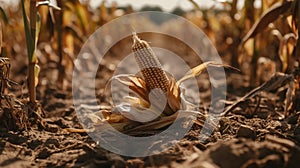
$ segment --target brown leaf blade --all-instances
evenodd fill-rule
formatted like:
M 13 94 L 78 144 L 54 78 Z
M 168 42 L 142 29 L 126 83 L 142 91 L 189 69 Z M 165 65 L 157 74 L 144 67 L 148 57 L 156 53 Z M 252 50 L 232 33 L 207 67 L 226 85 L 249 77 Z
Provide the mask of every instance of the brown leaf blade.
M 176 82 L 175 78 L 171 75 L 168 75 L 168 77 L 170 81 L 170 86 L 169 90 L 167 94 L 167 100 L 170 107 L 173 111 L 176 111 L 180 109 L 181 102 L 180 100 L 180 96 L 179 98 L 180 91 L 179 87 L 176 83 Z
M 206 68 L 210 66 L 214 67 L 218 67 L 220 68 L 222 67 L 235 70 L 238 71 L 239 71 L 239 70 L 235 68 L 228 65 L 223 64 L 211 61 L 207 62 L 205 62 L 193 68 L 186 73 L 184 77 L 183 77 L 179 80 L 177 81 L 176 85 L 178 85 L 178 86 L 184 81 L 197 76 L 201 74 Z
M 263 30 L 271 23 L 277 19 L 280 15 L 285 14 L 291 14 L 291 10 L 290 9 L 292 6 L 293 1 L 288 1 L 281 3 L 277 3 L 275 4 L 262 15 L 258 21 L 254 24 L 250 30 L 243 39 L 241 44 L 245 44 L 246 41 L 255 36 Z
M 141 78 L 137 76 L 128 74 L 120 74 L 122 75 L 117 75 L 113 77 L 110 81 L 115 80 L 119 81 L 120 83 L 125 85 L 126 86 L 127 86 L 133 91 L 139 95 L 139 96 L 145 100 L 148 100 L 148 92 L 145 81 Z

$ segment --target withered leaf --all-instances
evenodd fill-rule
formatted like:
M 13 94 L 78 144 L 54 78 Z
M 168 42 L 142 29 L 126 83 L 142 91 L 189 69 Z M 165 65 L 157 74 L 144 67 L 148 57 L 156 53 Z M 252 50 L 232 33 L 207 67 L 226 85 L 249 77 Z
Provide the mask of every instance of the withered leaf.
M 248 40 L 264 30 L 267 26 L 278 18 L 279 18 L 280 15 L 285 14 L 291 14 L 291 10 L 290 9 L 292 5 L 293 1 L 286 1 L 282 3 L 277 3 L 275 4 L 262 15 L 259 19 L 252 27 L 250 30 L 243 39 L 241 44 L 243 45 Z

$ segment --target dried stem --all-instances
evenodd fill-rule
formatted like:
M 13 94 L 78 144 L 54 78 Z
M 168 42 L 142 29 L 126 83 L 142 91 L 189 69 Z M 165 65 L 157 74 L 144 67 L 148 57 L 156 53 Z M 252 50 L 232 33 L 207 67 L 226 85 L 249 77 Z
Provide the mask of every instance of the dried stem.
M 31 103 L 35 103 L 36 99 L 36 90 L 35 85 L 36 81 L 35 76 L 35 71 L 36 59 L 34 60 L 29 60 L 28 75 L 28 82 L 29 98 Z M 35 44 L 36 28 L 36 21 L 37 11 L 36 4 L 36 0 L 30 0 L 30 23 L 31 35 L 33 40 L 33 44 Z M 34 52 L 33 54 L 35 54 Z
M 57 4 L 60 8 L 61 10 L 57 12 L 59 13 L 56 22 L 56 26 L 57 36 L 58 54 L 59 58 L 58 69 L 59 72 L 58 79 L 57 79 L 59 84 L 63 87 L 63 82 L 64 78 L 65 70 L 63 63 L 63 29 L 63 10 L 64 12 L 63 0 L 57 0 Z

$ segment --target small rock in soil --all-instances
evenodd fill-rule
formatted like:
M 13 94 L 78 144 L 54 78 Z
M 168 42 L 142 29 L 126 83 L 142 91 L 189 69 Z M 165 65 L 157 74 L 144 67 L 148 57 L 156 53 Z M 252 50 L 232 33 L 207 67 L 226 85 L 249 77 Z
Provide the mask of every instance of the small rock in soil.
M 49 157 L 51 154 L 51 152 L 46 148 L 44 148 L 37 156 L 37 158 L 41 159 L 45 159 Z
M 294 131 L 295 136 L 296 135 L 300 135 L 300 124 L 298 125 L 297 125 Z
M 237 132 L 237 137 L 241 137 L 250 139 L 255 140 L 256 138 L 256 133 L 251 127 L 243 125 L 241 125 Z

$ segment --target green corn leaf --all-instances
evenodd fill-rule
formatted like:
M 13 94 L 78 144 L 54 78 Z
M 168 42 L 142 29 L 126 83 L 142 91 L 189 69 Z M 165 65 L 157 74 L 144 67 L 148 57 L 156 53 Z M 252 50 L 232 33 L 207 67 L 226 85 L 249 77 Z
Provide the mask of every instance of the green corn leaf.
M 22 6 L 22 10 L 24 25 L 25 34 L 26 38 L 27 51 L 28 55 L 28 59 L 31 63 L 32 57 L 34 53 L 35 48 L 33 38 L 32 39 L 29 23 L 29 21 L 28 21 L 25 9 L 25 5 L 23 4 L 25 4 L 24 0 L 21 1 Z
M 36 28 L 35 41 L 34 48 L 34 52 L 32 56 L 31 61 L 32 62 L 36 63 L 37 62 L 37 58 L 35 53 L 36 53 L 35 51 L 37 47 L 38 39 L 40 31 L 41 23 L 41 18 L 39 14 L 40 13 L 37 13 L 36 22 Z

